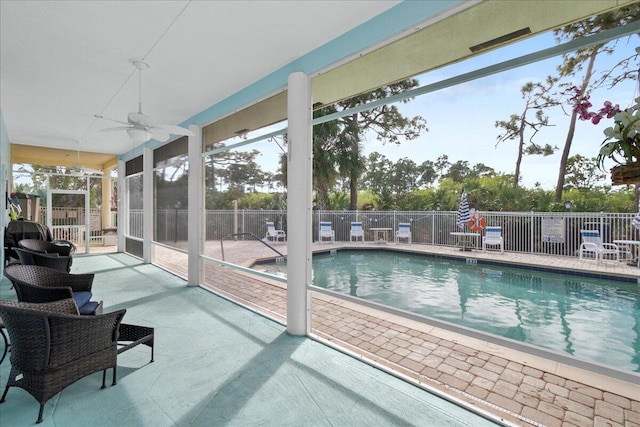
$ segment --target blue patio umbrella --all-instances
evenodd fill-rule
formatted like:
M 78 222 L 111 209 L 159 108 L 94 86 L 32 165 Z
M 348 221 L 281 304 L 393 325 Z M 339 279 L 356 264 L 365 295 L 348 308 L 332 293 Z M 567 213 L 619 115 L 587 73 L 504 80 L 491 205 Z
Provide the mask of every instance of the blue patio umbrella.
M 469 206 L 467 198 L 467 194 L 465 190 L 463 190 L 461 200 L 458 209 L 456 221 L 457 226 L 461 229 L 463 229 L 470 219 L 470 213 Z
M 637 215 L 633 218 L 632 222 L 631 222 L 633 226 L 637 229 L 640 229 L 640 211 L 639 211 Z M 640 209 L 640 207 L 638 208 Z

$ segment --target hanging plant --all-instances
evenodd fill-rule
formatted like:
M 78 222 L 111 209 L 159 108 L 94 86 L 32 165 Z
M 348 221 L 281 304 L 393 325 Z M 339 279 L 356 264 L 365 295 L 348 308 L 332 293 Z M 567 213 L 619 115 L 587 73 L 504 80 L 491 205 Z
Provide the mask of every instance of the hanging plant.
M 599 111 L 588 111 L 592 106 L 588 95 L 584 95 L 580 89 L 574 86 L 570 89 L 575 93 L 571 100 L 574 104 L 574 109 L 577 113 L 580 120 L 588 120 L 595 124 L 599 124 L 602 119 L 613 119 L 613 126 L 606 128 L 603 132 L 605 137 L 596 160 L 599 167 L 604 170 L 604 163 L 608 158 L 618 165 L 611 169 L 613 184 L 627 184 L 640 182 L 640 97 L 635 99 L 635 104 L 623 111 L 616 105 L 607 100 Z

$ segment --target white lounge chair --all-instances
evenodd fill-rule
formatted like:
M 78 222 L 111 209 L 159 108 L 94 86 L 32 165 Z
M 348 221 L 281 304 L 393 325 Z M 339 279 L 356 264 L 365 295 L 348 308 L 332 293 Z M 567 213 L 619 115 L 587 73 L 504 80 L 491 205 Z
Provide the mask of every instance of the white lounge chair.
M 265 238 L 266 241 L 286 241 L 286 233 L 282 230 L 276 230 L 273 222 L 266 222 L 267 228 L 267 232 Z
M 361 237 L 363 244 L 364 242 L 364 231 L 362 222 L 351 222 L 350 239 L 351 242 L 355 238 L 357 242 L 359 237 L 360 239 Z
M 485 234 L 482 240 L 482 249 L 485 253 L 487 245 L 498 246 L 498 244 L 502 253 L 504 252 L 504 241 L 501 230 L 501 226 L 489 226 L 485 228 Z
M 398 228 L 396 232 L 395 238 L 396 244 L 399 243 L 400 238 L 401 239 L 406 239 L 408 244 L 411 244 L 412 240 L 411 230 L 410 227 L 410 223 L 399 223 Z
M 335 239 L 335 232 L 332 228 L 332 223 L 330 222 L 320 222 L 319 237 L 319 243 L 323 243 L 324 239 L 328 238 L 330 243 L 334 243 Z
M 620 256 L 619 248 L 616 244 L 610 243 L 603 243 L 600 234 L 599 230 L 580 230 L 582 241 L 579 251 L 579 257 L 581 261 L 584 257 L 584 253 L 594 253 L 596 264 L 598 264 L 600 259 L 605 259 L 605 255 L 613 255 L 616 262 L 619 262 Z

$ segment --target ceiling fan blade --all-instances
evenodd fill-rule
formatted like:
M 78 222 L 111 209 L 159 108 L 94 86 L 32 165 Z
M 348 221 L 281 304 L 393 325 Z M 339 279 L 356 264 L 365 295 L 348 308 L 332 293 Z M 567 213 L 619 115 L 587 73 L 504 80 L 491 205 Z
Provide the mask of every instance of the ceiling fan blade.
M 79 163 L 74 163 L 76 164 L 71 165 L 69 169 L 70 171 L 74 173 L 78 173 L 86 175 L 103 175 L 104 173 L 101 169 L 97 169 L 83 166 L 83 165 Z
M 180 126 L 163 124 L 157 124 L 152 127 L 154 128 L 158 128 L 165 132 L 167 132 L 170 134 L 188 136 L 195 136 L 195 134 L 189 130 Z
M 105 128 L 98 131 L 100 132 L 109 132 L 118 131 L 127 130 L 132 128 L 132 126 L 117 126 L 119 127 L 115 127 Z
M 165 131 L 164 129 L 154 126 L 148 129 L 151 134 L 153 139 L 154 139 L 160 142 L 164 142 L 170 139 L 170 133 Z
M 98 115 L 94 115 L 95 118 L 103 119 L 104 120 L 113 122 L 118 123 L 125 125 L 128 125 L 129 123 L 118 120 L 113 119 L 104 117 L 105 116 Z

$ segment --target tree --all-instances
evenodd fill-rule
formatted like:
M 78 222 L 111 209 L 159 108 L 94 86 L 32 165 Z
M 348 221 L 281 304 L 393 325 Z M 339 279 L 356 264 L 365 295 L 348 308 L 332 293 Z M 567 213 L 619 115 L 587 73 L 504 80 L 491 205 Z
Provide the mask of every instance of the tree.
M 393 163 L 383 155 L 377 152 L 373 152 L 368 156 L 366 164 L 366 171 L 363 178 L 362 188 L 370 190 L 376 194 L 380 194 L 384 188 L 385 188 L 390 184 L 387 178 L 390 174 L 393 167 Z
M 448 169 L 451 165 L 451 164 L 448 160 L 448 156 L 444 154 L 437 158 L 434 167 L 439 176 L 439 179 L 442 179 L 444 176 L 444 171 Z
M 419 137 L 422 131 L 427 129 L 425 120 L 420 116 L 408 118 L 401 114 L 396 105 L 385 105 L 345 116 L 337 120 L 340 130 L 335 147 L 335 161 L 340 175 L 349 179 L 350 195 L 350 209 L 357 210 L 357 185 L 365 167 L 365 162 L 362 156 L 360 142 L 365 134 L 373 134 L 377 140 L 384 144 L 389 143 L 399 144 L 404 140 L 411 140 Z M 344 111 L 380 99 L 384 99 L 396 94 L 405 92 L 410 89 L 417 87 L 419 83 L 416 79 L 407 79 L 334 104 L 335 111 Z M 407 103 L 411 99 L 404 99 L 401 103 Z
M 449 178 L 458 183 L 462 182 L 471 175 L 471 169 L 468 161 L 459 160 L 455 163 L 451 165 L 446 173 L 441 176 L 444 178 Z
M 255 160 L 260 152 L 254 149 L 250 151 L 240 151 L 230 150 L 205 157 L 204 171 L 206 194 L 205 206 L 209 209 L 216 208 L 222 208 L 235 198 L 221 197 L 216 193 L 223 192 L 225 188 L 231 187 L 235 189 L 234 192 L 242 194 L 245 192 L 247 187 L 254 189 L 265 181 L 266 177 L 259 165 Z M 225 146 L 225 143 L 218 143 L 213 145 L 207 146 L 206 150 L 208 151 Z
M 564 42 L 574 40 L 595 34 L 603 30 L 622 26 L 637 20 L 640 13 L 640 4 L 635 3 L 585 20 L 570 24 L 555 30 L 554 34 L 558 42 Z M 582 94 L 589 95 L 589 89 L 592 81 L 596 59 L 600 53 L 610 54 L 615 46 L 616 41 L 606 44 L 600 44 L 588 47 L 563 55 L 563 62 L 558 68 L 559 76 L 564 77 L 575 77 L 579 72 L 583 72 L 580 85 L 576 85 Z M 555 201 L 559 203 L 562 199 L 562 195 L 564 188 L 567 164 L 574 135 L 578 113 L 577 109 L 572 109 L 567 133 L 560 163 L 555 196 Z
M 316 201 L 318 209 L 325 210 L 329 208 L 329 191 L 335 183 L 338 176 L 338 172 L 336 166 L 338 151 L 342 149 L 339 135 L 340 129 L 337 121 L 330 121 L 313 126 L 313 181 L 316 191 Z M 336 111 L 334 106 L 330 106 L 319 110 L 314 111 L 314 118 L 322 115 L 331 114 Z
M 575 155 L 570 157 L 567 162 L 567 169 L 565 179 L 565 190 L 574 189 L 590 190 L 595 188 L 599 182 L 603 181 L 607 176 L 598 167 L 596 158 L 587 158 L 579 154 Z
M 544 113 L 544 109 L 559 103 L 548 95 L 551 88 L 555 85 L 556 79 L 548 77 L 545 84 L 529 82 L 524 85 L 521 89 L 521 93 L 522 97 L 525 101 L 525 107 L 521 114 L 511 114 L 509 121 L 495 121 L 495 127 L 504 129 L 504 133 L 498 135 L 496 145 L 503 141 L 518 139 L 518 150 L 513 183 L 514 188 L 519 185 L 522 159 L 525 154 L 534 154 L 547 156 L 552 154 L 558 147 L 552 147 L 548 144 L 541 146 L 532 141 L 542 127 L 549 126 L 548 118 Z M 529 145 L 525 147 L 525 134 L 528 129 L 532 131 L 531 135 L 528 139 Z M 534 112 L 535 119 L 528 118 L 530 112 Z
M 390 178 L 391 183 L 394 194 L 399 194 L 409 192 L 417 188 L 420 174 L 420 170 L 417 164 L 413 160 L 406 158 L 400 159 L 394 164 Z
M 420 187 L 429 187 L 434 183 L 437 178 L 437 173 L 435 167 L 434 162 L 428 160 L 423 162 L 420 166 L 420 174 L 418 183 Z

